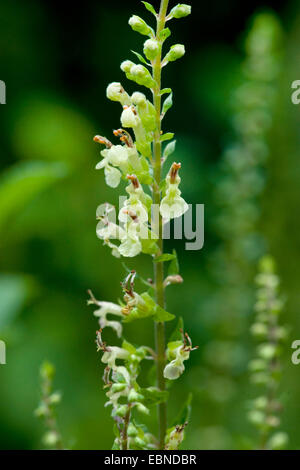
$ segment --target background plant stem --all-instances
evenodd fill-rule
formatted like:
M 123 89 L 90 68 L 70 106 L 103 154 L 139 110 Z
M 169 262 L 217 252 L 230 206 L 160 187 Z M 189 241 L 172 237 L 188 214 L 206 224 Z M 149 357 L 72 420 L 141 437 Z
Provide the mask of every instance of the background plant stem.
M 161 200 L 160 188 L 161 176 L 161 159 L 162 155 L 161 148 L 161 94 L 161 74 L 162 42 L 159 38 L 159 34 L 164 28 L 167 9 L 169 0 L 161 0 L 160 9 L 157 21 L 156 38 L 160 45 L 159 53 L 153 63 L 153 77 L 156 83 L 156 87 L 153 91 L 153 102 L 156 112 L 156 130 L 154 136 L 153 146 L 154 160 L 154 176 L 153 193 L 155 208 L 159 207 Z M 165 381 L 163 373 L 165 362 L 165 328 L 164 323 L 159 322 L 155 324 L 155 338 L 157 358 L 157 385 L 160 390 L 165 390 Z M 157 304 L 164 308 L 165 303 L 163 282 L 164 278 L 164 270 L 162 261 L 154 264 L 154 271 L 156 298 Z M 159 447 L 163 450 L 167 426 L 167 414 L 166 403 L 162 403 L 158 405 L 159 427 Z M 159 235 L 158 246 L 159 244 L 159 255 L 163 254 L 162 224 L 162 220 L 159 213 L 158 231 Z

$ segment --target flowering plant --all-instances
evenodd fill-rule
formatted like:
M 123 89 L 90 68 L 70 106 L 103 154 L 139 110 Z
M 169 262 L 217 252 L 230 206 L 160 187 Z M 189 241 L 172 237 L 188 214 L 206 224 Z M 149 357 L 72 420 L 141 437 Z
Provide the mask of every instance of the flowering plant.
M 188 205 L 181 196 L 179 171 L 182 164 L 174 162 L 170 165 L 166 178 L 162 180 L 162 168 L 175 149 L 174 133 L 162 131 L 162 122 L 166 113 L 172 107 L 172 89 L 161 87 L 161 68 L 183 56 L 186 50 L 182 44 L 173 44 L 163 58 L 162 48 L 171 33 L 166 23 L 174 18 L 181 18 L 190 14 L 191 6 L 179 3 L 168 13 L 169 0 L 162 0 L 158 13 L 149 2 L 143 2 L 146 8 L 156 18 L 156 31 L 141 18 L 135 15 L 130 18 L 129 24 L 133 30 L 147 37 L 142 54 L 136 53 L 139 64 L 126 60 L 120 65 L 128 80 L 146 88 L 152 95 L 151 99 L 138 90 L 130 96 L 120 82 L 109 83 L 106 97 L 121 104 L 121 128 L 114 131 L 114 136 L 121 141 L 115 144 L 105 137 L 96 135 L 93 140 L 105 147 L 100 152 L 102 158 L 95 169 L 103 169 L 106 183 L 116 189 L 122 181 L 127 182 L 125 197 L 116 219 L 114 206 L 107 204 L 101 205 L 97 211 L 98 224 L 97 235 L 112 251 L 112 255 L 119 257 L 134 257 L 142 253 L 152 256 L 154 268 L 154 283 L 146 282 L 148 291 L 137 293 L 134 286 L 136 271 L 130 271 L 122 284 L 124 298 L 120 304 L 97 300 L 91 292 L 89 303 L 96 306 L 95 316 L 99 318 L 99 329 L 96 334 L 97 350 L 102 352 L 102 361 L 105 365 L 104 374 L 104 386 L 108 400 L 106 405 L 112 406 L 112 416 L 115 422 L 114 430 L 115 434 L 114 449 L 177 449 L 183 439 L 187 419 L 180 420 L 168 429 L 166 409 L 168 394 L 165 382 L 177 379 L 184 371 L 184 364 L 193 349 L 191 341 L 180 322 L 172 340 L 165 346 L 165 322 L 173 320 L 174 316 L 165 310 L 164 290 L 168 285 L 183 282 L 178 272 L 176 254 L 163 254 L 163 226 L 172 219 L 183 215 L 188 210 Z M 156 351 L 144 346 L 132 345 L 125 340 L 123 334 L 123 324 L 151 316 L 155 324 Z M 146 360 L 155 361 L 157 377 L 156 384 L 143 389 L 139 384 L 140 363 Z M 149 413 L 149 406 L 158 405 L 159 413 L 159 434 L 158 438 L 149 433 L 144 424 L 140 423 L 140 415 Z M 112 328 L 121 341 L 121 345 L 109 345 L 104 341 L 106 327 Z M 172 261 L 168 276 L 164 276 L 164 263 Z M 162 103 L 163 95 L 167 96 Z

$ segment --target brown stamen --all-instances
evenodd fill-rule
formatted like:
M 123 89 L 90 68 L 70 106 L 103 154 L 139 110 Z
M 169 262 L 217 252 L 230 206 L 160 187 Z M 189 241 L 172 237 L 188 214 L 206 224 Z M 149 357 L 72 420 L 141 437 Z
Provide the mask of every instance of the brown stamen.
M 176 163 L 174 162 L 171 167 L 170 172 L 170 182 L 173 183 L 175 182 L 178 172 L 181 167 L 181 163 Z

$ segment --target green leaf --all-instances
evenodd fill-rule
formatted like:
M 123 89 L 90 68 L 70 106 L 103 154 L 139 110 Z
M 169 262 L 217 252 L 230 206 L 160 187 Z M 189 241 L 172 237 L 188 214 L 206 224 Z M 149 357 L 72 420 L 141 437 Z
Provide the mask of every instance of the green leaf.
M 184 423 L 189 422 L 191 413 L 191 405 L 193 396 L 190 392 L 184 404 L 177 417 L 175 421 L 173 421 L 173 426 L 186 424 Z
M 168 312 L 158 305 L 156 305 L 155 312 L 154 316 L 153 317 L 155 321 L 160 322 L 167 322 L 173 320 L 175 317 L 176 316 Z
M 173 253 L 174 257 L 172 261 L 169 266 L 168 271 L 168 275 L 175 275 L 179 274 L 180 268 L 179 270 L 179 266 L 177 254 L 175 249 L 173 249 Z
M 155 10 L 153 6 L 149 3 L 145 1 L 142 1 L 142 2 L 145 6 L 145 8 L 156 16 L 157 15 Z
M 176 140 L 173 141 L 167 144 L 164 150 L 163 155 L 164 160 L 165 160 L 175 151 L 176 145 Z
M 139 53 L 135 51 L 131 50 L 132 53 L 136 55 L 136 56 L 140 61 L 141 62 L 145 64 L 145 65 L 149 65 L 145 58 Z
M 130 343 L 125 340 L 124 340 L 122 344 L 122 348 L 126 350 L 131 354 L 135 354 L 136 352 L 136 348 Z
M 182 334 L 180 330 L 184 331 L 184 325 L 183 318 L 179 316 L 177 324 L 170 337 L 168 343 L 182 340 Z
M 165 100 L 163 104 L 162 112 L 164 116 L 168 110 L 172 107 L 173 103 L 173 92 L 171 91 L 169 95 Z
M 173 254 L 169 254 L 165 253 L 166 254 L 161 255 L 154 259 L 154 262 L 164 262 L 172 260 L 177 256 Z
M 162 39 L 160 40 L 165 41 L 171 34 L 171 32 L 169 28 L 164 28 L 159 34 L 159 39 Z
M 22 211 L 25 206 L 40 193 L 56 181 L 66 175 L 66 165 L 59 163 L 36 162 L 31 162 L 21 163 L 9 168 L 2 176 L 0 182 L 0 230 L 4 224 L 6 231 L 7 229 L 5 222 L 8 217 L 12 218 Z
M 170 88 L 165 88 L 161 90 L 160 94 L 161 96 L 165 94 L 173 92 L 172 91 L 172 89 Z
M 167 401 L 169 396 L 169 392 L 167 391 L 162 391 L 158 389 L 155 387 L 147 387 L 149 388 L 144 388 L 140 389 L 140 393 L 144 396 L 143 403 L 146 406 L 151 406 L 166 402 Z
M 171 140 L 174 136 L 174 133 L 168 132 L 170 133 L 163 134 L 161 137 L 160 141 L 163 142 L 167 140 Z

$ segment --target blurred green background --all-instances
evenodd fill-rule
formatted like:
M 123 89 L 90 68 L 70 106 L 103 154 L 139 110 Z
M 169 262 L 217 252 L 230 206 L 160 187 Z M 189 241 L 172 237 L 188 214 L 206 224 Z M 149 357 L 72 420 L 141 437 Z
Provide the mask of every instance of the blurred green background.
M 109 81 L 126 82 L 118 66 L 123 59 L 134 59 L 129 50 L 141 50 L 143 39 L 126 25 L 130 14 L 135 13 L 152 20 L 139 1 L 121 2 L 86 1 L 82 6 L 66 2 L 2 0 L 0 20 L 0 79 L 6 81 L 7 104 L 1 106 L 0 231 L 0 338 L 7 344 L 7 365 L 0 365 L 0 449 L 39 449 L 43 426 L 32 414 L 39 400 L 39 367 L 44 358 L 52 361 L 57 367 L 56 388 L 63 391 L 63 401 L 59 408 L 59 424 L 67 446 L 77 449 L 110 449 L 113 438 L 110 410 L 103 407 L 102 374 L 103 368 L 95 349 L 94 339 L 97 323 L 86 303 L 88 287 L 99 299 L 115 301 L 120 297 L 120 281 L 126 274 L 121 264 L 95 236 L 95 213 L 97 205 L 105 201 L 117 203 L 117 192 L 105 186 L 103 175 L 93 170 L 99 158 L 99 148 L 91 141 L 95 133 L 110 136 L 112 129 L 119 126 L 120 108 L 105 98 L 105 89 Z M 174 386 L 169 412 L 171 418 L 190 390 L 194 391 L 193 412 L 184 447 L 192 449 L 247 449 L 248 438 L 255 437 L 255 431 L 246 419 L 248 400 L 257 393 L 249 383 L 247 363 L 254 350 L 248 331 L 252 320 L 253 280 L 259 255 L 268 250 L 276 259 L 284 293 L 288 297 L 283 321 L 291 326 L 291 340 L 286 346 L 283 362 L 284 371 L 282 393 L 284 408 L 282 427 L 290 436 L 289 448 L 300 448 L 299 421 L 300 366 L 290 364 L 290 343 L 300 336 L 299 308 L 300 246 L 299 235 L 300 171 L 299 108 L 291 103 L 291 83 L 299 78 L 300 5 L 297 1 L 261 1 L 213 0 L 205 4 L 192 0 L 193 14 L 187 19 L 171 22 L 172 40 L 186 45 L 187 53 L 183 60 L 166 67 L 163 86 L 173 87 L 175 103 L 166 120 L 167 130 L 175 131 L 178 144 L 174 159 L 182 162 L 182 191 L 188 203 L 205 203 L 205 245 L 201 251 L 184 251 L 184 241 L 167 241 L 167 252 L 175 246 L 178 252 L 184 285 L 168 288 L 168 310 L 184 317 L 186 329 L 200 349 L 193 353 L 186 372 Z M 236 188 L 236 165 L 227 156 L 232 142 L 241 145 L 239 162 L 243 160 L 243 147 L 253 132 L 264 157 L 250 169 L 239 168 L 237 200 L 230 199 Z M 267 5 L 274 31 L 274 43 L 270 49 L 260 51 L 265 26 L 252 23 Z M 153 345 L 151 323 L 139 322 L 125 329 L 129 340 Z M 244 65 L 261 52 L 267 63 L 264 77 L 250 76 Z M 127 264 L 147 278 L 151 275 L 151 262 L 142 256 Z M 260 100 L 253 100 L 252 91 L 262 84 Z M 275 62 L 276 73 L 269 75 L 268 57 Z M 131 93 L 136 88 L 130 82 L 126 87 Z M 250 113 L 260 111 L 258 120 Z M 154 410 L 149 427 L 156 419 Z M 248 131 L 254 121 L 257 127 Z

